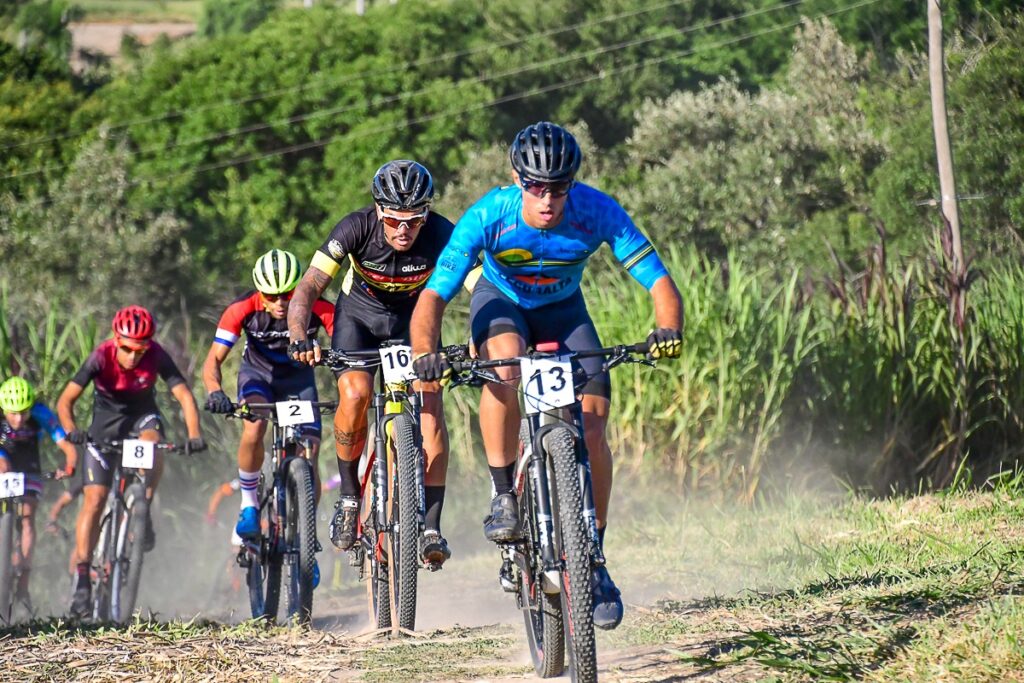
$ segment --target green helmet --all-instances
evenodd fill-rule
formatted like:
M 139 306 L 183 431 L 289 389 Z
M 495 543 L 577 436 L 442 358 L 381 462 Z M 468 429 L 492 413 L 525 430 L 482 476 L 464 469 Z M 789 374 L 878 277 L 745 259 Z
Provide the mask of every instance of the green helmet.
M 9 413 L 20 412 L 28 409 L 35 403 L 35 391 L 29 382 L 20 377 L 11 377 L 0 386 L 0 409 Z
M 293 290 L 297 285 L 301 276 L 301 266 L 296 256 L 290 252 L 277 249 L 272 249 L 257 260 L 252 272 L 253 280 L 257 290 L 265 294 L 282 294 Z

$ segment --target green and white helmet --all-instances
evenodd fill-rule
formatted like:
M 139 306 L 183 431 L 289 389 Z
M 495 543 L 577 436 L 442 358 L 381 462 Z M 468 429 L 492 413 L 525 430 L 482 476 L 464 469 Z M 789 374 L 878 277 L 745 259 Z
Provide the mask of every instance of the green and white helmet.
M 252 271 L 253 279 L 256 289 L 265 294 L 282 294 L 293 290 L 297 285 L 301 276 L 301 266 L 296 256 L 290 252 L 277 249 L 273 249 L 259 257 Z
M 35 401 L 35 391 L 29 382 L 20 377 L 11 377 L 0 386 L 0 408 L 5 412 L 12 413 L 19 412 L 30 409 Z

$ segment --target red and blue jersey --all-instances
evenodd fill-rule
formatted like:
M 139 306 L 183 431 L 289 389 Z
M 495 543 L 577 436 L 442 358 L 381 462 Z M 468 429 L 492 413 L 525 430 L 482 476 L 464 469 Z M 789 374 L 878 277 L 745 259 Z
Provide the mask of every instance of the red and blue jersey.
M 309 367 L 290 358 L 287 352 L 289 341 L 287 320 L 274 318 L 265 309 L 258 291 L 253 290 L 238 298 L 225 309 L 219 321 L 214 342 L 232 348 L 244 332 L 246 339 L 242 362 L 271 373 L 289 368 L 300 369 Z M 309 339 L 315 338 L 318 331 L 322 326 L 330 336 L 334 328 L 334 306 L 322 298 L 313 303 L 307 334 Z

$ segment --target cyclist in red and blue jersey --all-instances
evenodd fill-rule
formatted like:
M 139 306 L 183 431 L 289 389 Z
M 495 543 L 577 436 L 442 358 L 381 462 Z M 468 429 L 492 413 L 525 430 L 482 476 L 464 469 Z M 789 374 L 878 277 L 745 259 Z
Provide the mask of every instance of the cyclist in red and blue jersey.
M 657 328 L 648 335 L 652 357 L 677 357 L 681 350 L 682 302 L 677 288 L 649 240 L 613 198 L 574 179 L 583 157 L 575 138 L 562 127 L 542 121 L 518 132 L 510 148 L 513 185 L 494 189 L 465 212 L 413 312 L 411 335 L 415 369 L 420 380 L 437 381 L 451 372 L 446 359 L 436 350 L 443 310 L 465 280 L 480 252 L 484 253 L 482 276 L 472 290 L 470 321 L 472 339 L 482 358 L 501 359 L 522 356 L 529 345 L 554 341 L 567 350 L 583 350 L 602 346 L 579 287 L 587 260 L 606 242 L 628 273 L 652 294 Z M 485 526 L 485 536 L 496 543 L 514 540 L 521 534 L 513 482 L 520 414 L 517 394 L 518 368 L 500 368 L 498 374 L 506 383 L 485 383 L 481 394 L 480 421 L 485 451 L 496 493 Z M 585 440 L 590 459 L 599 534 L 603 544 L 612 482 L 612 459 L 605 432 L 610 407 L 610 382 L 599 357 L 580 362 L 592 378 L 582 390 Z M 608 629 L 619 625 L 623 611 L 620 593 L 604 567 L 597 567 L 593 579 L 595 625 Z
M 0 473 L 17 472 L 24 473 L 24 487 L 25 495 L 20 513 L 21 533 L 21 564 L 18 584 L 15 590 L 15 599 L 24 603 L 28 612 L 32 612 L 28 592 L 35 536 L 34 521 L 39 499 L 43 489 L 39 445 L 44 434 L 48 435 L 65 454 L 65 466 L 57 475 L 69 476 L 74 472 L 78 454 L 69 442 L 56 417 L 45 404 L 37 400 L 34 389 L 28 381 L 20 377 L 11 377 L 0 386 Z
M 313 368 L 289 358 L 287 316 L 291 299 L 302 272 L 299 260 L 290 252 L 273 248 L 256 261 L 252 273 L 256 289 L 241 296 L 225 309 L 218 323 L 216 334 L 203 367 L 203 378 L 208 394 L 206 409 L 215 413 L 232 412 L 232 402 L 222 389 L 221 366 L 232 348 L 244 332 L 245 344 L 237 384 L 239 402 L 268 403 L 291 399 L 318 401 Z M 264 457 L 264 442 L 267 421 L 242 421 L 242 434 L 238 450 L 238 467 L 241 497 L 240 512 L 235 531 L 242 538 L 257 538 L 260 533 L 257 488 Z M 312 304 L 313 314 L 305 332 L 313 339 L 322 327 L 330 335 L 334 330 L 334 306 L 320 298 Z M 321 434 L 320 414 L 314 410 L 315 422 L 300 426 L 298 430 L 314 444 L 309 456 L 313 463 L 314 478 L 318 477 L 317 459 Z M 319 487 L 315 482 L 314 488 L 319 501 Z
M 351 263 L 336 304 L 337 322 L 331 347 L 345 351 L 375 349 L 388 340 L 408 340 L 408 326 L 415 302 L 432 273 L 453 229 L 450 220 L 431 210 L 434 192 L 433 179 L 425 166 L 410 160 L 394 160 L 378 168 L 371 185 L 372 204 L 342 217 L 315 255 L 299 287 L 288 318 L 294 356 L 306 362 L 319 361 L 319 349 L 304 333 L 310 304 L 320 296 L 345 263 Z M 340 476 L 340 497 L 330 526 L 334 546 L 347 551 L 356 543 L 360 496 L 359 463 L 367 438 L 367 409 L 373 393 L 373 372 L 351 367 L 338 373 L 339 406 L 334 419 L 336 452 Z M 421 427 L 425 460 L 424 498 L 426 508 L 421 553 L 424 562 L 439 567 L 451 554 L 440 528 L 448 457 L 448 440 L 440 391 L 437 386 L 416 387 L 423 395 Z
M 155 384 L 161 378 L 181 407 L 188 434 L 187 452 L 198 452 L 207 449 L 202 435 L 196 402 L 184 376 L 166 351 L 152 339 L 157 327 L 151 313 L 141 306 L 128 306 L 115 313 L 112 324 L 113 338 L 103 342 L 94 350 L 63 391 L 57 402 L 57 413 L 70 442 L 80 445 L 88 443 L 82 465 L 85 481 L 83 500 L 76 523 L 77 582 L 71 608 L 71 617 L 82 618 L 88 616 L 91 599 L 89 576 L 90 560 L 98 537 L 100 516 L 111 486 L 115 464 L 93 444 L 103 445 L 115 440 L 135 438 L 156 443 L 162 439 L 164 431 L 163 419 L 156 404 Z M 92 421 L 87 431 L 77 428 L 74 414 L 74 407 L 90 381 L 95 387 Z M 163 456 L 157 451 L 153 468 L 147 474 L 146 497 L 152 499 L 163 471 Z M 150 515 L 142 547 L 148 552 L 156 543 Z

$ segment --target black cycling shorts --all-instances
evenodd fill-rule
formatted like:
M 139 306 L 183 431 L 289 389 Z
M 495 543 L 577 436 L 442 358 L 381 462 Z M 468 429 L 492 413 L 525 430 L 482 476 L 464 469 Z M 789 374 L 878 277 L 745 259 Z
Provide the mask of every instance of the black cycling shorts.
M 520 307 L 486 279 L 481 278 L 473 289 L 470 310 L 470 325 L 473 342 L 478 350 L 491 336 L 515 331 L 530 347 L 545 342 L 558 342 L 561 350 L 584 350 L 598 348 L 602 346 L 580 290 L 560 301 L 533 309 L 525 309 Z M 610 398 L 611 392 L 610 379 L 607 371 L 602 372 L 603 357 L 580 359 L 580 364 L 590 378 L 582 390 L 583 394 Z
M 103 445 L 115 440 L 135 438 L 143 431 L 156 429 L 162 441 L 165 435 L 162 418 L 158 412 L 146 411 L 140 414 L 117 413 L 100 409 L 94 409 L 92 425 L 89 430 L 89 435 L 92 441 Z M 106 487 L 111 486 L 114 467 L 117 463 L 112 459 L 121 457 L 120 449 L 112 449 L 110 453 L 104 453 L 91 444 L 85 447 L 84 461 L 82 465 L 85 485 L 98 485 Z
M 412 305 L 394 306 L 386 307 L 382 304 L 375 305 L 371 302 L 367 302 L 361 297 L 343 294 L 338 299 L 336 304 L 332 342 L 332 348 L 336 350 L 349 351 L 376 350 L 385 342 L 391 340 L 402 340 L 405 344 L 409 344 L 409 326 L 415 301 Z M 357 368 L 347 368 L 335 374 L 353 371 L 373 373 L 375 369 L 369 371 Z
M 240 368 L 238 379 L 238 400 L 253 403 L 272 403 L 292 399 L 318 401 L 318 394 L 312 367 L 296 368 L 289 368 L 287 373 L 271 373 L 255 365 L 243 362 Z M 319 410 L 314 410 L 314 422 L 302 425 L 296 428 L 300 435 L 319 440 L 322 432 L 321 416 Z

